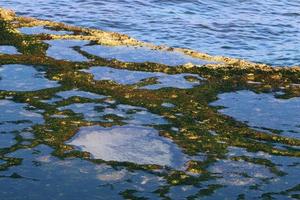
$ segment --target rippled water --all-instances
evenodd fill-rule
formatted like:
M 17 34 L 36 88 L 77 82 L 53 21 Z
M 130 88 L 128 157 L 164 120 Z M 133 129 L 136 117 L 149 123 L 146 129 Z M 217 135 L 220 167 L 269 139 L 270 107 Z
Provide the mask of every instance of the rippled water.
M 78 25 L 125 33 L 138 39 L 151 42 L 158 44 L 166 44 L 170 46 L 188 47 L 212 54 L 217 55 L 224 55 L 248 59 L 254 61 L 272 64 L 273 65 L 300 65 L 300 0 L 295 0 L 291 1 L 287 0 L 278 1 L 274 0 L 259 1 L 257 0 L 249 1 L 235 0 L 183 1 L 173 0 L 169 1 L 163 0 L 110 0 L 106 1 L 92 0 L 77 0 L 73 1 L 67 0 L 54 1 L 50 0 L 11 0 L 7 1 L 1 1 L 0 5 L 14 9 L 20 14 Z

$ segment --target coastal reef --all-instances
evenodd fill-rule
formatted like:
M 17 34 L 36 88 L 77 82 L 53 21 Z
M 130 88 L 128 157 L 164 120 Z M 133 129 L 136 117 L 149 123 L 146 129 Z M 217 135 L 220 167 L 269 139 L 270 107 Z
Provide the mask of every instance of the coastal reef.
M 177 199 L 222 198 L 229 194 L 234 199 L 244 199 L 253 198 L 270 199 L 283 197 L 300 198 L 299 189 L 300 125 L 298 111 L 300 107 L 300 67 L 272 67 L 264 64 L 220 56 L 212 56 L 189 49 L 160 46 L 140 41 L 123 34 L 73 26 L 65 24 L 16 15 L 13 11 L 0 8 L 0 112 L 0 132 L 4 142 L 0 142 L 0 170 L 2 179 L 19 180 L 38 179 L 40 175 L 23 175 L 27 173 L 21 167 L 33 169 L 38 166 L 47 166 L 54 163 L 71 162 L 62 176 L 71 181 L 67 183 L 77 185 L 88 178 L 69 179 L 71 176 L 86 177 L 84 169 L 77 173 L 73 172 L 71 168 L 84 168 L 88 174 L 93 174 L 101 184 L 92 182 L 96 188 L 86 190 L 92 193 L 100 186 L 115 194 L 126 199 Z M 57 165 L 53 173 L 59 173 L 61 165 Z M 24 156 L 24 150 L 30 151 L 31 156 Z M 48 153 L 40 159 L 44 151 Z

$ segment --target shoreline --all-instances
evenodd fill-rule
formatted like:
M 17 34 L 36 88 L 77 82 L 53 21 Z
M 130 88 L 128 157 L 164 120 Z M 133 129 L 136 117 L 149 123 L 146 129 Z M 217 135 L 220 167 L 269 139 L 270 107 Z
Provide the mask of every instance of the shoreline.
M 54 22 L 46 20 L 42 20 L 30 17 L 22 16 L 17 16 L 13 10 L 6 9 L 0 7 L 0 18 L 6 21 L 10 22 L 14 22 L 13 25 L 14 28 L 26 27 L 43 26 L 56 30 L 73 31 L 77 35 L 59 35 L 47 34 L 48 38 L 53 40 L 58 39 L 90 40 L 100 45 L 113 46 L 122 46 L 141 47 L 148 48 L 154 50 L 166 51 L 171 52 L 177 52 L 198 59 L 215 62 L 217 63 L 212 64 L 206 64 L 205 67 L 212 69 L 226 68 L 230 66 L 230 68 L 241 69 L 256 69 L 266 71 L 281 71 L 300 72 L 300 66 L 271 66 L 266 64 L 262 64 L 240 59 L 222 56 L 213 56 L 208 54 L 185 48 L 177 48 L 157 45 L 137 40 L 125 34 L 114 32 L 110 32 L 96 29 L 86 28 L 80 27 L 59 22 Z M 185 67 L 192 67 L 189 63 Z

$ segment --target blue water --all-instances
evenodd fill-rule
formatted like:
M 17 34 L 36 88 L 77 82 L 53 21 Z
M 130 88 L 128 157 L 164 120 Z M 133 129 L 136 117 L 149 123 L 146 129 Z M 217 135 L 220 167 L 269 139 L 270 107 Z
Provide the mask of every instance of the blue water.
M 139 63 L 149 61 L 173 66 L 190 62 L 200 64 L 206 63 L 182 55 L 178 53 L 155 51 L 143 48 L 119 47 L 108 47 L 90 44 L 90 41 L 67 40 L 46 40 L 49 45 L 46 53 L 57 66 L 42 61 L 41 65 L 15 64 L 15 60 L 0 67 L 0 200 L 80 199 L 127 199 L 125 191 L 143 199 L 243 199 L 299 199 L 300 162 L 298 158 L 300 125 L 299 120 L 300 98 L 282 99 L 275 98 L 280 92 L 258 94 L 237 85 L 237 91 L 219 91 L 220 83 L 188 72 L 176 74 L 144 69 Z M 144 41 L 172 46 L 193 48 L 210 54 L 232 56 L 275 65 L 300 65 L 299 31 L 300 19 L 300 1 L 263 1 L 206 1 L 144 1 L 48 0 L 8 0 L 0 1 L 0 5 L 14 9 L 18 14 L 125 33 Z M 88 53 L 105 58 L 137 63 L 121 66 L 90 66 L 84 62 L 92 60 L 76 51 L 75 46 Z M 39 27 L 19 29 L 24 34 L 47 33 L 64 34 L 64 31 L 55 31 Z M 7 54 L 22 54 L 14 46 L 0 46 L 0 53 Z M 248 130 L 239 122 L 265 134 L 255 134 L 253 138 L 241 131 Z M 210 106 L 218 106 L 212 110 L 205 105 L 216 91 L 222 93 Z M 261 82 L 254 82 L 259 91 L 267 85 Z M 213 113 L 217 111 L 228 117 L 220 118 Z M 63 60 L 73 61 L 65 69 Z M 269 140 L 259 137 L 270 135 L 276 139 Z M 227 127 L 236 128 L 227 136 Z M 189 168 L 190 161 L 196 162 L 196 166 Z M 120 94 L 120 87 L 129 91 Z M 194 155 L 186 149 L 195 149 Z M 87 76 L 87 83 L 80 80 Z M 77 78 L 68 77 L 69 72 Z M 159 190 L 168 190 L 162 195 Z M 148 166 L 142 166 L 150 164 L 160 167 Z M 135 70 L 129 68 L 137 65 Z M 186 177 L 192 178 L 182 182 Z M 134 100 L 130 95 L 136 95 Z M 290 144 L 284 139 L 290 139 Z
M 18 14 L 64 22 L 71 24 L 125 33 L 138 39 L 159 44 L 166 44 L 171 46 L 192 48 L 215 55 L 222 55 L 243 58 L 253 61 L 266 63 L 274 65 L 300 65 L 300 0 L 295 0 L 291 1 L 285 0 L 267 0 L 263 1 L 255 0 L 248 1 L 240 0 L 210 0 L 206 1 L 194 0 L 181 1 L 177 0 L 109 0 L 105 1 L 95 0 L 59 0 L 55 1 L 49 0 L 9 0 L 7 1 L 1 1 L 0 5 L 6 7 L 16 10 Z

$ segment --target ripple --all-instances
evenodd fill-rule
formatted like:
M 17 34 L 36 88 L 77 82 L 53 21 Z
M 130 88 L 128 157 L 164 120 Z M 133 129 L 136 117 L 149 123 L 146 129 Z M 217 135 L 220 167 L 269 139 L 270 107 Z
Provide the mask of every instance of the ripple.
M 101 2 L 93 0 L 77 1 L 62 0 L 55 3 L 49 0 L 43 1 L 12 0 L 8 1 L 1 1 L 0 5 L 17 10 L 19 14 L 56 21 L 64 22 L 76 25 L 113 31 L 124 33 L 143 41 L 152 42 L 156 44 L 167 44 L 168 46 L 185 47 L 195 49 L 215 55 L 222 55 L 242 58 L 274 65 L 300 65 L 300 49 L 298 48 L 300 44 L 300 31 L 299 27 L 300 21 L 299 12 L 300 2 L 284 0 L 280 1 L 271 0 L 265 1 L 254 0 L 252 1 L 226 0 L 209 0 L 204 2 L 199 0 L 191 1 L 164 1 L 150 0 L 146 1 L 134 0 L 133 1 L 123 0 L 118 1 L 112 0 Z M 229 48 L 223 49 L 224 45 Z

